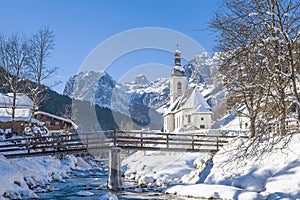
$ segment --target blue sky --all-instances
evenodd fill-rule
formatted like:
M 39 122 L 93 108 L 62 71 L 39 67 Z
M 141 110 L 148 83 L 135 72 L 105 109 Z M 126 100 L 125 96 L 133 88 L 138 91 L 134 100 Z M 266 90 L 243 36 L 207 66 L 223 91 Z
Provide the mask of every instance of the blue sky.
M 59 70 L 57 75 L 52 77 L 47 84 L 57 81 L 62 81 L 63 83 L 52 88 L 61 93 L 64 87 L 65 81 L 71 76 L 76 74 L 84 60 L 97 45 L 112 36 L 121 32 L 136 28 L 149 27 L 159 27 L 174 30 L 184 34 L 190 37 L 199 43 L 206 51 L 213 52 L 215 43 L 214 36 L 208 28 L 208 23 L 220 4 L 220 0 L 0 0 L 1 7 L 0 18 L 0 31 L 7 34 L 18 32 L 24 33 L 29 35 L 36 32 L 40 28 L 47 26 L 55 32 L 55 48 L 47 63 L 52 66 L 58 66 Z M 125 54 L 118 60 L 114 62 L 108 71 L 115 79 L 119 79 L 124 71 L 129 70 L 135 66 L 143 65 L 149 63 L 158 63 L 168 66 L 173 66 L 173 56 L 170 52 L 166 52 L 149 49 L 143 52 L 130 53 L 126 56 Z M 174 41 L 174 51 L 176 47 L 176 41 Z

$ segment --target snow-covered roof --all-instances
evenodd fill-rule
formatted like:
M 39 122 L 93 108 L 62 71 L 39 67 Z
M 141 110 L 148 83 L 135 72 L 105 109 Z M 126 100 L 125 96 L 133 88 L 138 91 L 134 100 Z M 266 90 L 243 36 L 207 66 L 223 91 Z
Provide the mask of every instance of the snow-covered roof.
M 37 111 L 33 114 L 37 115 L 39 114 L 48 116 L 56 119 L 59 120 L 72 124 L 72 126 L 76 129 L 79 127 L 71 120 L 67 118 L 62 117 L 52 114 L 42 111 Z
M 175 53 L 181 53 L 181 51 L 177 48 L 175 51 Z
M 183 104 L 183 108 L 196 108 L 195 111 L 196 112 L 202 112 L 200 113 L 207 112 L 211 112 L 211 107 L 209 106 L 204 98 L 197 87 L 194 87 L 190 96 L 186 101 L 184 105 Z
M 166 111 L 165 114 L 167 114 L 175 112 L 177 106 L 181 98 L 180 97 L 176 99 L 169 107 Z
M 185 72 L 184 68 L 181 66 L 175 65 L 174 68 L 175 69 L 182 72 Z
M 14 121 L 16 121 L 27 122 L 36 124 L 40 125 L 44 125 L 44 122 L 42 122 L 34 118 L 27 116 L 19 116 L 15 117 Z M 12 121 L 11 116 L 5 116 L 1 115 L 1 112 L 0 114 L 0 122 L 10 122 Z
M 33 102 L 30 97 L 29 97 L 25 94 L 21 93 L 17 93 L 16 96 L 16 108 L 32 108 L 33 106 Z M 12 107 L 13 97 L 13 93 L 0 93 L 0 108 L 10 108 Z
M 183 77 L 185 76 L 185 70 L 182 66 L 176 65 L 172 68 L 172 71 L 171 76 L 174 77 L 174 76 Z
M 194 111 L 194 113 L 212 113 L 211 108 L 207 103 L 206 101 L 197 87 L 193 87 L 185 92 L 183 96 L 178 97 L 170 106 L 167 110 L 165 114 L 174 113 L 180 110 L 185 109 L 193 109 Z
M 31 110 L 29 109 L 24 108 L 22 109 L 15 109 L 15 118 L 30 118 L 31 116 Z M 4 117 L 11 118 L 12 114 L 12 109 L 10 108 L 0 108 L 0 118 Z

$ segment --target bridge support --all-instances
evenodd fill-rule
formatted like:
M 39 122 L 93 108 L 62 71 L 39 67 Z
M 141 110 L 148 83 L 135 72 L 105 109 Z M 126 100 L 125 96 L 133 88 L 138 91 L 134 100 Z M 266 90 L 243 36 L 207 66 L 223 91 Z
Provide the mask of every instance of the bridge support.
M 109 152 L 109 156 L 108 175 L 108 180 L 107 185 L 108 189 L 114 190 L 118 190 L 122 185 L 121 178 L 121 170 L 120 164 L 121 166 L 120 160 L 121 162 L 120 158 L 121 148 L 116 147 L 112 147 Z

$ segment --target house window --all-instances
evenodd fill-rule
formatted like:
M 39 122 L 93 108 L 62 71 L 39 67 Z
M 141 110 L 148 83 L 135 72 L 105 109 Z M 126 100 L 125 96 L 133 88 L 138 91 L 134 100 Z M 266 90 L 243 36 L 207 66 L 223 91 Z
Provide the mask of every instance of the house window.
M 200 129 L 205 129 L 205 125 L 200 125 Z
M 182 91 L 182 86 L 181 82 L 179 82 L 177 83 L 178 95 L 181 95 Z
M 46 121 L 45 124 L 46 126 L 50 126 L 50 121 Z
M 188 115 L 188 123 L 191 123 L 191 115 Z
M 60 124 L 57 120 L 55 123 L 55 126 L 59 126 Z

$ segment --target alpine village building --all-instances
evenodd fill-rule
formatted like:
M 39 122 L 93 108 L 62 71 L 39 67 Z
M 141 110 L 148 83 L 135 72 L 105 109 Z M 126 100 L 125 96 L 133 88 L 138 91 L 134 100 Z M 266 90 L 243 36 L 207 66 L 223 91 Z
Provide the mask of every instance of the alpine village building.
M 164 115 L 164 132 L 171 132 L 185 130 L 183 131 L 206 129 L 210 129 L 212 125 L 212 118 L 213 114 L 211 108 L 206 101 L 196 85 L 188 89 L 187 80 L 184 69 L 181 65 L 181 52 L 178 50 L 178 44 L 176 50 L 174 54 L 174 58 L 175 64 L 172 70 L 170 81 L 170 106 L 165 110 Z
M 32 126 L 46 127 L 50 133 L 66 133 L 75 132 L 77 126 L 72 120 L 41 111 L 37 111 L 33 114 L 32 110 L 34 106 L 32 99 L 25 94 L 21 93 L 16 93 L 15 113 L 14 120 L 12 120 L 13 97 L 13 93 L 0 93 L 0 134 L 3 134 L 7 129 L 11 129 L 13 124 L 13 133 L 20 135 L 25 135 L 25 129 Z

